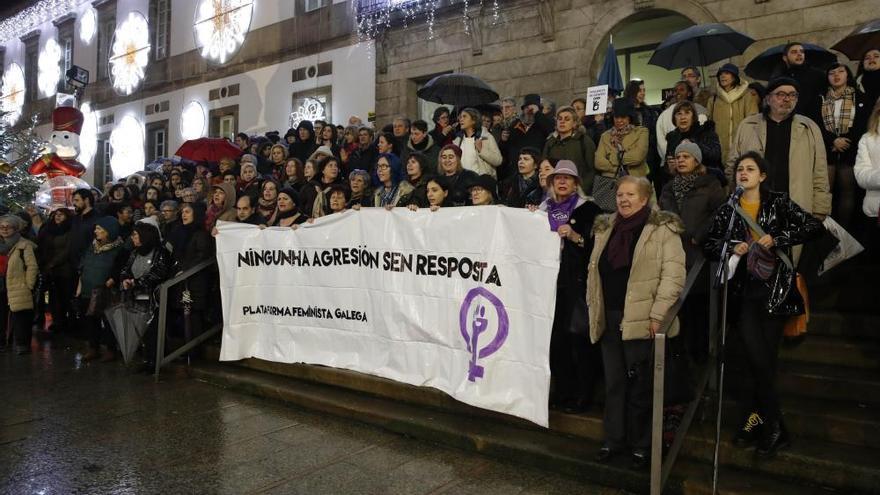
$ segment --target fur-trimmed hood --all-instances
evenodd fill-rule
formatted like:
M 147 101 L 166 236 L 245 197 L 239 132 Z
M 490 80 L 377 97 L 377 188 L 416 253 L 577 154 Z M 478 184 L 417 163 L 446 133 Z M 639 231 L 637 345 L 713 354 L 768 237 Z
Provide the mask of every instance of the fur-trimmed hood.
M 679 216 L 671 212 L 653 209 L 647 219 L 647 223 L 656 226 L 665 226 L 673 232 L 677 234 L 682 234 L 685 230 L 684 225 Z M 604 232 L 612 227 L 617 216 L 616 212 L 597 216 L 594 222 L 592 232 L 594 235 L 598 233 Z

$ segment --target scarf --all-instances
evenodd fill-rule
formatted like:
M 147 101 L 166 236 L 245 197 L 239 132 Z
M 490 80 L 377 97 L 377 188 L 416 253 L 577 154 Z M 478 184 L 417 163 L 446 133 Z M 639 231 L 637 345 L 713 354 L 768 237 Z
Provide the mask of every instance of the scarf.
M 853 123 L 855 111 L 855 89 L 846 85 L 839 93 L 835 92 L 833 88 L 829 88 L 822 104 L 821 112 L 824 125 L 826 130 L 839 136 L 844 135 L 848 133 Z M 834 111 L 836 100 L 842 100 L 839 119 L 835 120 Z
M 15 234 L 6 239 L 0 238 L 0 255 L 8 255 L 13 248 L 19 241 L 21 237 L 21 233 L 15 233 Z
M 226 211 L 225 206 L 221 207 L 215 205 L 212 201 L 209 205 L 206 211 L 205 216 L 205 227 L 208 231 L 214 226 L 216 222 L 218 217 L 222 215 Z
M 572 194 L 566 199 L 558 203 L 551 198 L 547 200 L 548 205 L 547 209 L 550 226 L 552 231 L 556 232 L 559 227 L 568 223 L 571 216 L 577 204 L 579 197 L 577 194 Z
M 526 204 L 530 204 L 529 200 L 540 187 L 539 181 L 537 172 L 531 178 L 525 178 L 520 174 L 517 175 L 517 184 L 520 196 L 525 202 Z M 539 203 L 533 203 L 538 205 Z
M 122 245 L 123 243 L 122 238 L 118 238 L 110 242 L 100 243 L 96 239 L 92 241 L 92 246 L 94 254 L 100 254 L 111 250 Z
M 635 126 L 632 124 L 630 124 L 620 129 L 616 127 L 612 127 L 610 130 L 611 144 L 616 147 L 618 151 L 622 150 L 622 144 L 623 138 L 633 130 Z
M 395 200 L 399 187 L 399 183 L 398 183 L 393 185 L 393 186 L 390 190 L 384 187 L 380 190 L 380 202 L 379 206 L 383 207 L 388 205 L 395 206 Z
M 685 175 L 678 174 L 674 176 L 672 183 L 674 197 L 680 213 L 681 212 L 684 199 L 694 187 L 699 175 L 693 173 Z
M 637 242 L 636 235 L 643 227 L 651 212 L 650 207 L 646 205 L 639 211 L 628 218 L 624 218 L 618 215 L 607 245 L 608 260 L 613 269 L 618 270 L 623 268 L 632 264 L 633 246 Z

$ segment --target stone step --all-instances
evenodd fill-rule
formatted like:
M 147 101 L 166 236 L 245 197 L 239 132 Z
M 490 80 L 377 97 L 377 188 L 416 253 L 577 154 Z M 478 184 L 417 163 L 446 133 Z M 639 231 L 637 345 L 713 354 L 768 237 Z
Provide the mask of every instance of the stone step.
M 648 472 L 631 470 L 628 459 L 622 456 L 608 464 L 596 463 L 592 460 L 600 445 L 595 441 L 552 434 L 542 429 L 525 429 L 477 415 L 456 414 L 425 408 L 332 386 L 315 384 L 254 370 L 207 363 L 201 363 L 189 369 L 195 378 L 220 386 L 271 399 L 279 400 L 312 410 L 378 426 L 401 434 L 509 460 L 586 479 L 599 484 L 618 487 L 635 492 L 646 492 L 649 482 Z M 681 493 L 677 488 L 671 483 L 671 493 Z
M 793 361 L 780 363 L 780 371 L 778 377 L 777 385 L 783 397 L 796 396 L 880 406 L 880 377 L 875 373 L 857 368 L 849 368 Z
M 835 268 L 826 274 L 813 280 L 808 283 L 811 307 L 817 310 L 847 311 L 864 312 L 880 307 L 880 291 L 876 290 L 876 281 L 880 275 L 880 268 L 876 265 L 865 266 L 854 263 L 846 262 L 846 264 Z
M 411 402 L 418 397 L 405 390 L 399 394 L 400 401 L 392 396 L 394 382 L 373 385 L 368 395 L 349 388 L 306 382 L 302 380 L 239 367 L 207 363 L 198 365 L 192 370 L 196 376 L 218 385 L 231 387 L 257 395 L 279 399 L 312 409 L 378 425 L 398 432 L 502 457 L 569 473 L 588 476 L 591 481 L 637 491 L 644 489 L 644 474 L 627 471 L 625 462 L 610 466 L 596 465 L 590 461 L 601 437 L 601 420 L 598 413 L 576 416 L 552 413 L 550 431 L 514 418 L 497 421 L 504 416 L 461 404 L 454 410 L 437 409 L 437 403 L 421 406 Z M 877 460 L 876 449 L 796 437 L 793 448 L 780 452 L 775 459 L 758 462 L 753 452 L 736 448 L 730 443 L 733 428 L 725 428 L 722 446 L 722 462 L 727 466 L 750 472 L 759 472 L 771 478 L 794 480 L 811 485 L 835 487 L 849 493 L 853 491 L 870 491 L 880 485 L 880 464 Z M 698 463 L 711 463 L 714 438 L 714 420 L 693 425 L 681 455 Z M 329 367 L 314 372 L 326 377 Z M 368 383 L 374 377 L 364 376 L 359 379 Z M 628 479 L 615 479 L 615 474 Z M 677 480 L 673 485 L 681 487 Z
M 811 313 L 806 339 L 816 335 L 833 337 L 856 338 L 875 340 L 880 340 L 880 314 L 874 314 L 859 312 L 815 311 Z
M 832 365 L 841 367 L 858 368 L 875 372 L 880 369 L 880 342 L 816 335 L 811 335 L 795 347 L 782 347 L 779 356 L 782 361 Z
M 878 449 L 880 445 L 880 408 L 863 404 L 796 397 L 782 397 L 782 404 L 786 426 L 794 438 L 824 441 Z

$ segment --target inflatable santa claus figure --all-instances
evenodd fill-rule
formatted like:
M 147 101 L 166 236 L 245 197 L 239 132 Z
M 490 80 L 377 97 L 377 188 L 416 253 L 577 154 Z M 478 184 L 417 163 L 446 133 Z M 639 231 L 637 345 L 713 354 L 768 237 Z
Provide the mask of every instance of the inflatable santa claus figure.
M 85 167 L 76 159 L 80 151 L 80 134 L 84 121 L 84 117 L 81 111 L 73 107 L 58 107 L 52 112 L 53 130 L 48 143 L 42 150 L 42 156 L 30 165 L 28 172 L 32 175 L 46 174 L 49 179 L 64 175 L 79 177 L 85 172 Z

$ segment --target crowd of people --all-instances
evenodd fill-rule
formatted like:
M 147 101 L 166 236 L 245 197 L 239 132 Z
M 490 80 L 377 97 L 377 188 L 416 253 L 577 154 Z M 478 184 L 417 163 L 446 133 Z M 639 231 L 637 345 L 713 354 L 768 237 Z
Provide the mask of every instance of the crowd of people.
M 290 228 L 351 209 L 404 207 L 411 210 L 496 205 L 546 212 L 549 228 L 560 236 L 560 267 L 550 353 L 553 384 L 550 406 L 575 414 L 589 409 L 604 374 L 605 442 L 597 457 L 601 462 L 627 450 L 638 468 L 649 462 L 652 373 L 650 340 L 683 290 L 686 274 L 701 256 L 718 261 L 727 239 L 730 253 L 747 258 L 736 266 L 732 281 L 733 323 L 747 350 L 753 396 L 743 398 L 744 420 L 736 441 L 767 457 L 788 443 L 775 386 L 775 362 L 785 318 L 804 311 L 794 280 L 802 245 L 822 234 L 822 221 L 830 214 L 876 253 L 880 199 L 880 49 L 868 50 L 855 77 L 846 65 L 835 64 L 822 71 L 807 65 L 801 43 L 790 43 L 782 56 L 783 71 L 766 85 L 745 81 L 735 65 L 725 64 L 717 71 L 713 87 L 704 86 L 698 68 L 684 68 L 670 99 L 658 108 L 646 103 L 644 81 L 632 80 L 602 115 L 586 116 L 584 98 L 558 108 L 535 94 L 501 100 L 498 108 L 437 108 L 430 122 L 400 116 L 379 130 L 351 118 L 347 127 L 302 120 L 295 129 L 256 136 L 240 133 L 233 140 L 242 153 L 213 163 L 186 164 L 166 159 L 158 169 L 105 185 L 104 191 L 82 189 L 73 193 L 73 209 L 59 208 L 46 214 L 36 208 L 0 218 L 0 322 L 10 321 L 2 343 L 22 354 L 30 351 L 32 327 L 40 328 L 48 310 L 53 334 L 84 327 L 88 343 L 83 359 L 113 361 L 115 344 L 101 315 L 111 289 L 127 290 L 145 307 L 156 308 L 156 287 L 165 279 L 213 256 L 217 221 Z M 708 274 L 703 274 L 669 331 L 670 348 L 693 362 L 705 362 L 708 348 Z M 189 339 L 215 320 L 216 278 L 204 271 L 169 294 L 174 321 L 185 321 Z M 144 343 L 155 347 L 154 322 Z M 742 196 L 736 202 L 727 199 L 738 185 Z M 687 391 L 673 395 L 687 401 Z

